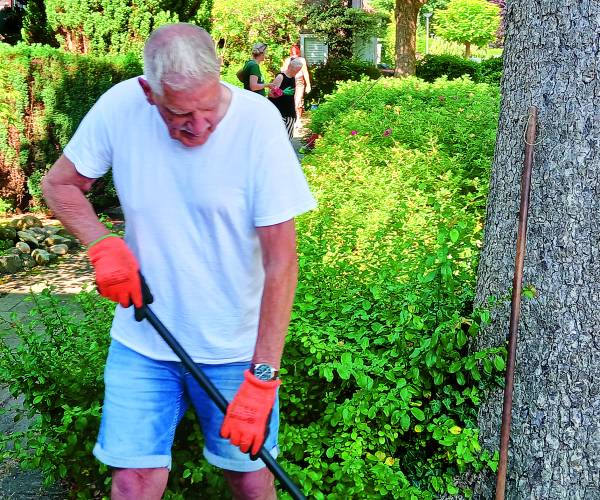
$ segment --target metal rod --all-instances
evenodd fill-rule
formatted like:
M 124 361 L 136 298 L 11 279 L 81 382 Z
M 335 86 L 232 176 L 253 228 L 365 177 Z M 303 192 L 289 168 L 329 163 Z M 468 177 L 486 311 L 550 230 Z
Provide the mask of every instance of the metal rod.
M 149 307 L 146 305 L 137 310 L 137 314 L 145 317 L 179 358 L 201 387 L 215 403 L 222 412 L 226 413 L 228 402 L 209 379 L 197 365 Z M 278 480 L 284 489 L 288 491 L 294 500 L 306 500 L 306 498 L 295 483 L 290 478 L 263 445 L 259 452 L 258 456 Z
M 497 471 L 495 500 L 504 500 L 505 495 L 511 420 L 518 330 L 520 315 L 521 297 L 524 263 L 526 248 L 526 237 L 530 195 L 530 190 L 534 148 L 537 124 L 537 108 L 532 105 L 529 109 L 528 123 L 525 138 L 525 156 L 521 182 L 521 197 L 517 241 L 517 249 L 513 282 L 511 310 L 509 329 L 507 364 L 505 384 L 500 443 L 499 465 Z

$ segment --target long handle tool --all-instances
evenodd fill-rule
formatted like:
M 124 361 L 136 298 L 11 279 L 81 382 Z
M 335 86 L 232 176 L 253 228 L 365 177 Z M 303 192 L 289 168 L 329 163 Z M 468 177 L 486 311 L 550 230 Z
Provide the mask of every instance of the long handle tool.
M 509 327 L 509 337 L 502 420 L 500 444 L 499 464 L 497 471 L 495 500 L 504 500 L 505 495 L 511 420 L 515 368 L 516 360 L 517 338 L 520 315 L 521 295 L 526 243 L 527 224 L 529 207 L 531 176 L 533 161 L 533 155 L 537 124 L 537 108 L 533 106 L 529 108 L 529 116 L 525 139 L 525 157 L 521 183 L 521 198 L 518 227 L 517 242 L 517 249 L 513 282 L 511 312 Z
M 148 287 L 143 277 L 141 277 L 144 300 L 144 305 L 140 308 L 135 308 L 135 317 L 138 322 L 147 319 L 157 332 L 179 358 L 183 364 L 189 371 L 201 387 L 208 395 L 222 412 L 226 413 L 228 402 L 204 373 L 194 362 L 184 349 L 147 305 L 152 302 L 152 296 Z M 306 500 L 306 498 L 298 487 L 285 472 L 265 447 L 262 446 L 257 456 L 261 459 L 277 479 L 285 490 L 287 490 L 294 500 Z

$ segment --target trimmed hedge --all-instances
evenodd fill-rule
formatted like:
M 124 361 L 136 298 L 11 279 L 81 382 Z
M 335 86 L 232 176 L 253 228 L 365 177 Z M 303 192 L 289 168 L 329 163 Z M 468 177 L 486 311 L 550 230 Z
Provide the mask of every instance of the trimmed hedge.
M 0 197 L 11 201 L 20 209 L 40 207 L 42 203 L 39 188 L 39 182 L 44 173 L 56 160 L 84 116 L 101 94 L 118 82 L 140 74 L 142 70 L 140 61 L 135 55 L 103 57 L 81 56 L 65 53 L 57 49 L 41 46 L 18 46 L 14 48 L 0 43 L 0 58 L 3 62 L 0 77 L 5 92 L 2 98 L 9 112 L 0 119 Z M 110 183 L 104 183 L 104 187 L 96 188 L 96 199 L 101 209 L 115 202 Z
M 339 81 L 357 81 L 366 76 L 370 79 L 376 79 L 380 77 L 381 73 L 373 64 L 358 60 L 352 59 L 340 59 L 334 60 L 330 59 L 327 63 L 310 67 L 312 90 L 305 101 L 316 102 L 321 101 L 325 95 L 333 94 L 337 87 Z
M 501 57 L 484 60 L 480 63 L 461 57 L 450 55 L 436 55 L 428 54 L 421 60 L 417 62 L 416 71 L 416 76 L 428 82 L 432 82 L 441 77 L 446 76 L 448 80 L 453 80 L 461 77 L 467 75 L 476 83 L 485 83 L 499 85 L 502 74 L 503 64 L 503 60 Z

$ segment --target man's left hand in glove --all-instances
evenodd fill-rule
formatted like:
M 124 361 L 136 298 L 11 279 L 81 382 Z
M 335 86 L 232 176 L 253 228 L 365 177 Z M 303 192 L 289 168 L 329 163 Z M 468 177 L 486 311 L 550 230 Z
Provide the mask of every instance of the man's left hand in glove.
M 249 451 L 254 457 L 258 454 L 267 436 L 267 426 L 270 414 L 276 399 L 277 389 L 282 382 L 278 379 L 267 381 L 258 380 L 248 369 L 244 374 L 245 379 L 228 408 L 221 429 L 221 436 L 229 440 L 233 445 L 238 446 L 244 454 Z

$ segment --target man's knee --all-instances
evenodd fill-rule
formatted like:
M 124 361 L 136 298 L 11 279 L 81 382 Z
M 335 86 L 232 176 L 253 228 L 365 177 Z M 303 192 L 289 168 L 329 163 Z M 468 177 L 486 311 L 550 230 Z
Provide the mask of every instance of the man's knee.
M 254 472 L 243 472 L 224 471 L 224 475 L 233 493 L 234 499 L 239 500 L 274 500 L 277 498 L 274 486 L 274 481 L 273 476 L 268 469 L 264 468 Z
M 149 500 L 160 499 L 165 489 L 168 477 L 168 468 L 139 468 L 137 469 L 114 469 L 112 476 L 112 487 L 111 496 L 112 500 L 131 500 L 143 498 Z

